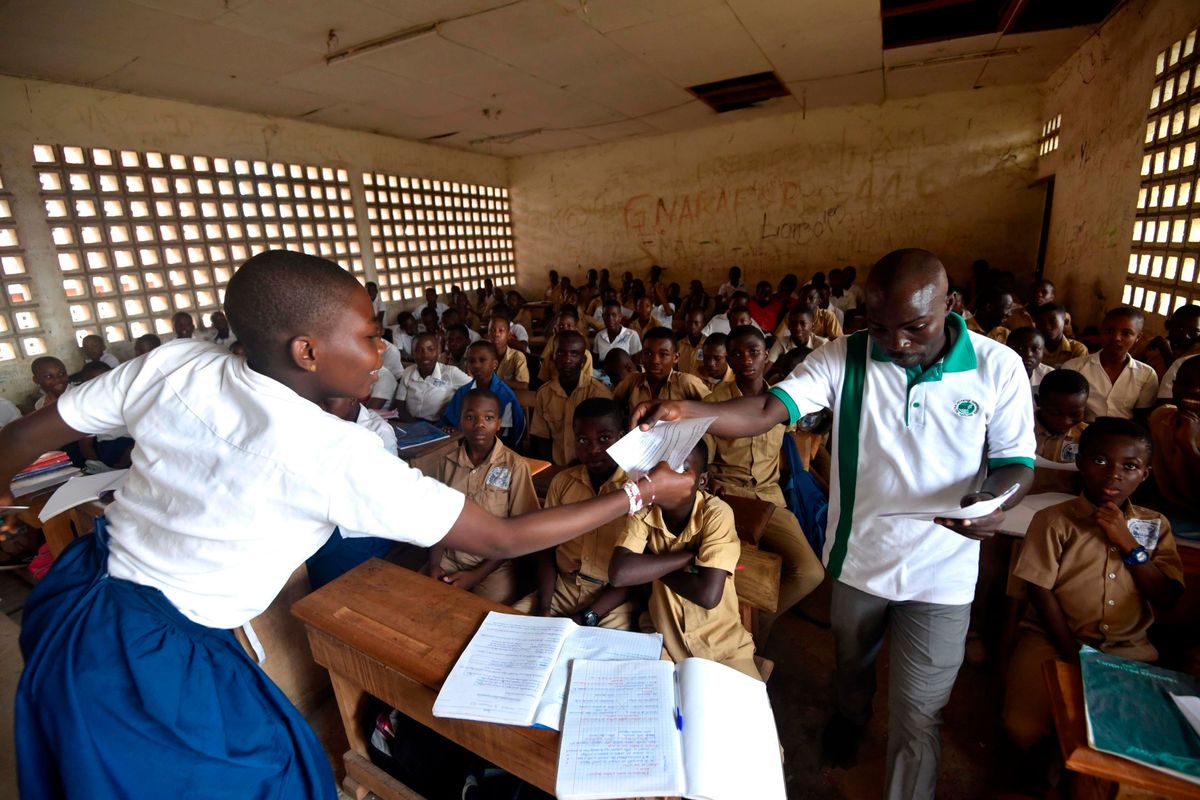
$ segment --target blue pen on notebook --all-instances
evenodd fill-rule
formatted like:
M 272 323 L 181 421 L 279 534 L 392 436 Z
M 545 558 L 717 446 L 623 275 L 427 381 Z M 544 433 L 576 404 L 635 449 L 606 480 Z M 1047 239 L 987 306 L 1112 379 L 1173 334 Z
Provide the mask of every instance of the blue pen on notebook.
M 681 708 L 681 697 L 678 674 L 676 672 L 673 677 L 674 679 L 675 704 L 674 715 L 676 727 L 678 731 L 682 731 L 683 725 L 683 720 Z

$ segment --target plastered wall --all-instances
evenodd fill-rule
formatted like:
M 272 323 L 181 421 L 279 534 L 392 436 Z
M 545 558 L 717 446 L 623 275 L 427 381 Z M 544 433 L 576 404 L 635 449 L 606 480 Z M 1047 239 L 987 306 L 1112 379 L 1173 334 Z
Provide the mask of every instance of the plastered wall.
M 619 143 L 519 158 L 510 163 L 510 188 L 522 285 L 541 286 L 551 265 L 574 275 L 577 265 L 643 272 L 654 262 L 666 266 L 668 278 L 684 285 L 694 276 L 718 286 L 731 264 L 741 265 L 751 281 L 795 271 L 803 275 L 845 264 L 868 265 L 892 248 L 922 245 L 939 254 L 954 274 L 965 277 L 971 260 L 985 258 L 995 265 L 1028 274 L 1034 269 L 1045 190 L 1029 186 L 1036 178 L 1035 145 L 1042 119 L 1038 86 L 953 93 L 912 100 L 783 115 Z
M 1095 322 L 1105 308 L 1120 304 L 1130 249 L 1150 94 L 1152 89 L 1156 54 L 1200 24 L 1200 3 L 1177 0 L 1134 0 L 1126 5 L 1076 51 L 1046 82 L 1044 117 L 1063 114 L 1059 150 L 1044 160 L 1043 172 L 1055 175 L 1054 203 L 1048 240 L 1045 272 L 1070 299 L 1075 319 Z M 1151 315 L 1149 329 L 1160 330 L 1163 318 Z
M 49 351 L 65 359 L 69 369 L 77 369 L 83 362 L 75 343 L 36 177 L 31 167 L 33 144 L 42 143 L 165 151 L 175 153 L 272 160 L 348 168 L 354 189 L 359 232 L 368 278 L 374 278 L 361 185 L 361 171 L 378 169 L 394 173 L 446 178 L 502 186 L 508 181 L 505 160 L 375 135 L 262 116 L 76 87 L 0 76 L 0 162 L 7 188 L 15 195 L 14 210 Z M 28 361 L 0 366 L 0 395 L 24 405 L 35 391 L 30 383 Z

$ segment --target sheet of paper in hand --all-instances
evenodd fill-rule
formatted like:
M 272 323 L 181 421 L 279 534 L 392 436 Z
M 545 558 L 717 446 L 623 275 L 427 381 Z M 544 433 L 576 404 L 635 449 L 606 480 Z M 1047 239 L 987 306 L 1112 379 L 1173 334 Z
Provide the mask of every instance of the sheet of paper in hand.
M 632 478 L 649 473 L 659 462 L 666 461 L 675 471 L 682 471 L 687 457 L 716 417 L 704 417 L 670 422 L 657 422 L 648 432 L 636 427 L 609 448 L 607 452 L 620 467 Z
M 982 501 L 963 508 L 948 509 L 943 511 L 892 512 L 878 515 L 882 517 L 901 518 L 925 521 L 932 521 L 939 518 L 944 519 L 960 520 L 975 519 L 987 516 L 997 510 L 1011 497 L 1019 490 L 1019 484 L 1014 484 L 999 496 L 991 500 Z

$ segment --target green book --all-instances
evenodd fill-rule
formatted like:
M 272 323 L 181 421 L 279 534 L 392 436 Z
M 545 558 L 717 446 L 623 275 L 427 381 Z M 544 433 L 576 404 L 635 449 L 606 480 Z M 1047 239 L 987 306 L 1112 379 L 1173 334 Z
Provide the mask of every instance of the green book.
M 1126 758 L 1194 783 L 1200 783 L 1200 737 L 1172 695 L 1180 698 L 1186 706 L 1200 695 L 1200 680 L 1185 674 L 1102 653 L 1085 645 L 1080 652 L 1080 659 L 1089 745 L 1096 750 Z

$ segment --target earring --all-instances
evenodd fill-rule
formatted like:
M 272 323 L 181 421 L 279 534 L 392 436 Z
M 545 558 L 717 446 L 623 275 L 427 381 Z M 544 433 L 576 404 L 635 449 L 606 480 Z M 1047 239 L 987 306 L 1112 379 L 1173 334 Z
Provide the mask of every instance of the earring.
M 315 364 L 310 364 L 308 368 L 310 372 L 315 372 L 317 368 Z

